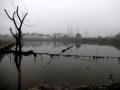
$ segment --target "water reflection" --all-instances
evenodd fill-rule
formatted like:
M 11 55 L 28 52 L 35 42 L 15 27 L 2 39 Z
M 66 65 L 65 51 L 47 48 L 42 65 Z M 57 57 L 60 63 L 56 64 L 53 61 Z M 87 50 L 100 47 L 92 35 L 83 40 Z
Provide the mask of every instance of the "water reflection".
M 108 74 L 110 77 L 110 79 L 112 75 L 108 73 L 113 73 L 113 75 L 117 77 L 118 80 L 120 73 L 114 70 L 119 69 L 118 62 L 120 65 L 120 60 L 119 56 L 120 54 L 119 50 L 111 46 L 104 46 L 83 44 L 76 42 L 72 48 L 59 56 L 58 54 L 69 46 L 67 45 L 71 45 L 71 43 L 67 44 L 66 43 L 54 42 L 25 42 L 24 45 L 24 50 L 33 50 L 36 52 L 35 50 L 37 50 L 41 51 L 43 49 L 47 51 L 45 52 L 51 52 L 51 54 L 46 54 L 42 55 L 38 54 L 36 58 L 34 60 L 32 56 L 25 56 L 19 53 L 14 54 L 14 61 L 17 71 L 18 77 L 17 75 L 18 81 L 17 80 L 18 87 L 17 85 L 17 90 L 23 90 L 21 89 L 25 88 L 24 82 L 30 83 L 29 82 L 33 83 L 32 85 L 28 85 L 27 87 L 29 86 L 33 86 L 34 84 L 34 82 L 36 82 L 40 83 L 40 82 L 48 80 L 48 81 L 52 81 L 56 82 L 63 79 L 63 80 L 78 81 L 82 83 L 90 81 L 89 82 L 90 84 L 91 80 L 104 82 L 108 82 L 107 81 L 106 79 Z M 23 65 L 22 64 L 23 69 L 21 71 L 21 62 Z M 56 48 L 55 48 L 56 46 L 59 50 L 57 52 Z M 31 78 L 27 79 L 24 77 L 30 77 Z M 23 76 L 24 78 L 23 82 L 22 81 L 22 80 Z M 99 79 L 98 76 L 101 76 Z M 52 50 L 52 51 L 49 50 L 53 49 Z M 58 53 L 57 55 L 56 52 Z M 25 74 L 28 73 L 30 74 Z M 106 74 L 107 72 L 107 76 Z M 87 81 L 86 79 L 87 77 Z
M 38 40 L 38 42 L 34 41 L 30 42 L 31 41 L 27 41 L 23 43 L 23 46 L 27 47 L 25 46 L 30 47 L 30 46 L 33 47 L 39 47 L 46 46 L 53 45 L 53 47 L 58 47 L 67 46 L 71 44 L 75 44 L 76 48 L 80 48 L 81 44 L 81 42 L 73 42 L 75 43 L 71 42 L 62 42 L 58 41 L 60 42 L 54 41 L 43 41 L 39 42 Z
M 4 83 L 4 80 L 0 79 L 0 90 L 8 90 L 10 86 L 9 83 Z M 5 54 L 0 52 L 0 62 L 1 62 L 5 55 Z
M 75 45 L 78 50 L 81 46 L 81 43 L 77 42 L 76 41 Z
M 0 61 L 2 61 L 3 57 L 6 55 L 10 56 L 10 62 L 11 60 L 11 54 L 8 54 L 10 53 L 8 52 L 13 53 L 14 61 L 15 64 L 18 72 L 18 85 L 17 90 L 21 90 L 21 80 L 22 76 L 21 67 L 22 56 L 24 55 L 21 54 L 22 50 L 22 46 L 19 44 L 23 44 L 21 43 L 16 45 L 15 46 L 15 51 L 13 52 L 9 50 L 15 45 L 13 44 L 12 44 L 0 50 L 1 51 L 0 54 Z M 1 86 L 2 90 L 5 90 L 9 89 L 9 87 L 5 86 Z M 4 88 L 5 89 L 3 89 L 3 88 Z
M 18 71 L 18 86 L 17 90 L 21 90 L 21 78 L 22 78 L 21 65 L 22 55 L 18 54 L 15 54 L 14 59 L 15 64 Z
M 17 85 L 17 90 L 22 90 L 22 85 L 21 87 L 22 80 L 21 82 L 22 78 L 22 74 L 21 67 L 22 55 L 20 54 L 13 54 L 14 60 L 14 61 L 18 74 L 17 78 L 18 76 L 17 80 L 18 78 L 17 82 L 18 81 L 17 83 L 18 87 Z M 0 83 L 0 90 L 9 90 L 10 86 L 10 84 L 2 84 L 1 80 Z M 0 58 L 0 62 L 1 60 L 2 62 L 3 56 L 7 55 L 7 54 L 3 53 L 5 54 L 2 53 L 2 58 Z M 8 54 L 8 55 L 9 58 L 11 62 L 11 54 Z M 1 54 L 0 53 L 0 55 L 1 55 Z
M 0 62 L 1 62 L 5 55 L 6 54 L 0 53 Z

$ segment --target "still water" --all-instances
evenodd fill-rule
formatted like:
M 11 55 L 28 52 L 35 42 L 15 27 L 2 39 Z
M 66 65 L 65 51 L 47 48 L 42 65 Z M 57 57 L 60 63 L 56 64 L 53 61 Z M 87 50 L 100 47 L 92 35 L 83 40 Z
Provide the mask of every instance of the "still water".
M 37 57 L 32 56 L 27 56 L 22 58 L 21 67 L 21 81 L 20 83 L 18 81 L 18 72 L 16 66 L 14 62 L 13 56 L 14 55 L 11 54 L 7 55 L 1 55 L 0 68 L 0 85 L 4 87 L 8 88 L 8 90 L 16 90 L 19 84 L 17 83 L 21 84 L 22 90 L 26 90 L 31 87 L 38 85 L 46 81 L 52 84 L 64 83 L 64 82 L 84 84 L 106 84 L 111 83 L 111 79 L 110 81 L 109 76 L 110 74 L 116 83 L 117 82 L 120 81 L 120 62 L 119 58 L 108 58 L 110 59 L 102 58 L 96 59 L 84 57 L 74 58 L 76 57 L 65 57 L 61 56 L 57 57 L 51 57 L 47 55 L 37 55 Z M 69 54 L 70 55 L 76 55 L 95 56 L 116 57 L 120 56 L 120 50 L 119 46 L 105 45 L 101 45 L 93 44 L 95 45 L 89 44 L 82 44 L 78 43 L 73 45 L 75 46 L 64 53 L 65 55 Z M 70 43 L 54 42 L 39 42 L 33 41 L 35 42 L 24 42 L 23 50 L 25 51 L 32 50 L 35 52 L 42 53 L 46 53 L 57 54 L 61 52 L 64 49 L 71 45 Z

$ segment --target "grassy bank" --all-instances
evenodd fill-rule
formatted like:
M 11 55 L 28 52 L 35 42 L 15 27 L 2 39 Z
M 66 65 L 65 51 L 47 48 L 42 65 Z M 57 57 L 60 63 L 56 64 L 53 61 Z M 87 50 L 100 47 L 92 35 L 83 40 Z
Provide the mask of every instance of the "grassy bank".
M 0 49 L 2 49 L 10 47 L 14 45 L 15 43 L 12 41 L 8 41 L 0 40 Z
M 0 40 L 0 46 L 2 46 L 11 42 L 11 41 Z

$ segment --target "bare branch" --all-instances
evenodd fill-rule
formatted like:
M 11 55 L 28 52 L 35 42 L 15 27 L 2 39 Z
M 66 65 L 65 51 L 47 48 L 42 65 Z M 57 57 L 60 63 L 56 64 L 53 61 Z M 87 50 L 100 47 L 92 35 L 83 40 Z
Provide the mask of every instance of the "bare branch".
M 10 30 L 11 34 L 15 37 L 13 38 L 17 38 L 17 37 L 13 32 L 11 27 Z
M 21 28 L 26 17 L 28 13 L 26 13 L 23 18 L 22 20 L 19 28 L 21 29 Z
M 19 15 L 18 6 L 17 7 L 17 11 L 16 9 L 17 16 L 20 21 L 21 23 L 22 21 Z
M 13 21 L 15 26 L 17 30 L 20 28 L 18 27 L 14 17 L 15 13 L 13 16 Z
M 10 20 L 13 20 L 13 17 L 12 19 L 5 8 L 4 10 L 6 14 Z
M 14 21 L 15 12 L 14 10 L 13 16 L 12 17 Z
M 23 24 L 24 20 L 26 17 L 28 13 L 26 13 L 23 18 L 22 21 Z
M 4 10 L 9 19 L 13 21 L 16 28 L 18 29 L 18 27 L 15 20 L 15 11 L 13 14 L 12 19 L 5 8 Z

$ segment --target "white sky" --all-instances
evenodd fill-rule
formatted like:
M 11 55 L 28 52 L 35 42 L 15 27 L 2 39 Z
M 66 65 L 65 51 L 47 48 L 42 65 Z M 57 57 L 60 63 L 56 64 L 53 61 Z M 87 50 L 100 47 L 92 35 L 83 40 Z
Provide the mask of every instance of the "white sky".
M 120 32 L 120 0 L 0 0 L 0 28 L 0 33 L 2 34 L 9 33 L 9 29 L 8 29 L 11 25 L 12 22 L 8 19 L 4 12 L 5 7 L 12 15 L 13 10 L 13 6 L 19 5 L 21 11 L 23 12 L 27 12 L 29 13 L 27 17 L 27 19 L 25 23 L 29 25 L 35 25 L 32 27 L 28 27 L 24 26 L 23 28 L 23 32 L 35 32 L 47 34 L 58 33 L 67 33 L 67 28 L 72 26 L 73 30 L 73 33 L 79 32 L 83 35 L 81 36 L 92 36 L 92 37 L 100 35 L 102 36 L 106 36 L 113 35 L 119 32 Z M 77 29 L 78 27 L 79 29 L 79 30 Z

